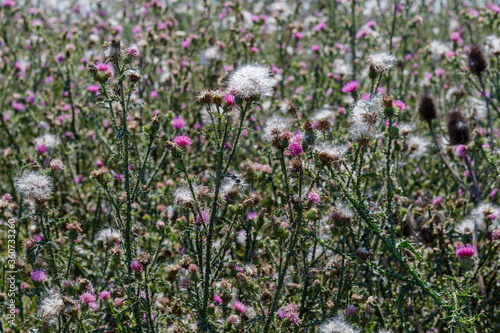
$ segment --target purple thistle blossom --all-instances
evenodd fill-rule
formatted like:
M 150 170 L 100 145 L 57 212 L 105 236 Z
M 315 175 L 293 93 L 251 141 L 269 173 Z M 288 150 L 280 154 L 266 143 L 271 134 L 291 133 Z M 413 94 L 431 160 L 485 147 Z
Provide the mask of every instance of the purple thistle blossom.
M 460 246 L 456 247 L 455 251 L 457 256 L 461 259 L 466 258 L 471 258 L 475 253 L 475 248 L 473 247 L 469 244 L 467 244 Z
M 342 92 L 345 93 L 350 93 L 357 89 L 359 82 L 356 80 L 352 81 L 351 81 L 345 84 L 344 85 L 342 88 Z

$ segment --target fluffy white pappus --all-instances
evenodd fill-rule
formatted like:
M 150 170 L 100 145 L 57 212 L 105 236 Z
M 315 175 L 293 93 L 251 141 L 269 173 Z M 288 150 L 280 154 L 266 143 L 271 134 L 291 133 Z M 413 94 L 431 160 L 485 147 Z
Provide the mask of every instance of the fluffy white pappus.
M 485 47 L 484 49 L 487 54 L 491 57 L 492 56 L 496 56 L 500 55 L 500 38 L 494 35 L 490 35 L 485 38 Z
M 421 137 L 417 136 L 413 136 L 408 138 L 407 143 L 410 158 L 417 158 L 423 156 L 427 153 L 430 142 L 428 139 Z
M 489 231 L 496 229 L 500 226 L 500 209 L 496 206 L 490 203 L 481 203 L 477 208 L 473 209 L 469 215 L 460 222 L 460 223 L 456 228 L 457 231 L 463 234 L 469 234 L 473 232 L 475 223 L 477 224 L 478 230 L 482 232 Z
M 45 295 L 41 301 L 38 310 L 38 315 L 40 319 L 50 325 L 57 323 L 58 317 L 63 311 L 65 307 L 62 297 L 60 293 L 57 289 L 50 289 Z
M 313 122 L 317 122 L 325 118 L 331 121 L 335 118 L 335 112 L 332 110 L 331 110 L 329 105 L 324 105 L 324 107 L 316 112 L 314 114 L 311 118 L 311 119 Z
M 218 46 L 211 46 L 206 49 L 202 54 L 200 58 L 200 64 L 205 67 L 208 67 L 214 62 L 222 59 L 222 55 Z
M 56 146 L 60 144 L 60 139 L 58 136 L 48 133 L 47 133 L 39 137 L 34 140 L 35 145 L 41 146 L 42 145 L 51 150 L 55 148 Z
M 264 98 L 273 96 L 273 88 L 274 80 L 272 80 L 272 72 L 268 66 L 259 64 L 249 64 L 241 66 L 231 73 L 228 79 L 228 91 L 238 97 L 245 99 L 252 99 L 257 97 Z
M 272 116 L 272 117 L 268 119 L 265 123 L 262 136 L 263 139 L 270 142 L 275 136 L 280 134 L 288 130 L 288 122 L 284 118 L 277 116 Z
M 193 196 L 189 188 L 183 187 L 179 187 L 176 191 L 174 195 L 174 202 L 179 205 L 193 204 L 194 200 Z
M 447 53 L 451 51 L 451 48 L 450 43 L 445 43 L 441 41 L 437 41 L 435 40 L 430 43 L 429 48 L 429 52 L 430 50 L 432 60 L 437 62 L 441 60 L 446 54 Z
M 346 145 L 336 145 L 326 142 L 321 142 L 313 146 L 313 150 L 318 154 L 324 154 L 334 160 L 338 160 L 342 159 L 346 152 L 347 152 L 348 148 Z
M 232 192 L 233 193 L 238 193 L 248 186 L 242 181 L 241 181 L 239 176 L 238 174 L 236 179 L 234 179 L 230 177 L 225 177 L 221 183 L 220 192 L 219 192 L 222 197 L 228 195 Z
M 107 228 L 100 231 L 99 231 L 96 237 L 97 242 L 98 241 L 109 242 L 113 242 L 113 243 L 118 241 L 121 239 L 121 235 L 120 231 L 116 229 Z
M 351 111 L 351 118 L 349 131 L 353 137 L 354 140 L 369 139 L 378 135 L 378 126 L 380 122 L 380 114 L 382 110 L 381 98 L 377 95 L 372 97 L 369 101 L 362 100 L 358 100 Z
M 52 196 L 53 192 L 53 188 L 52 179 L 49 177 L 44 175 L 37 171 L 33 171 L 31 172 L 25 173 L 22 177 L 16 180 L 15 184 L 16 190 L 20 193 L 30 201 L 34 201 L 43 202 L 48 201 Z
M 330 319 L 323 324 L 319 327 L 319 332 L 322 333 L 356 333 L 360 332 L 360 331 L 356 329 L 346 320 L 344 316 L 338 316 L 338 317 Z
M 393 67 L 396 63 L 396 56 L 392 55 L 387 52 L 379 52 L 375 53 L 372 53 L 372 54 L 368 56 L 368 62 L 369 66 L 375 70 L 376 72 L 381 73 Z

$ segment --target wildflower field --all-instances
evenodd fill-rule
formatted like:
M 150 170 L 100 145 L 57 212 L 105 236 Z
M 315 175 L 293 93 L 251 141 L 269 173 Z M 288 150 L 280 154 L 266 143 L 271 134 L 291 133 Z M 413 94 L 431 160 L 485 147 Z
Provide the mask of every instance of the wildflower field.
M 500 4 L 494 0 L 274 0 L 30 1 L 0 0 L 0 166 L 1 332 L 169 332 L 290 332 L 299 333 L 500 332 L 500 119 Z

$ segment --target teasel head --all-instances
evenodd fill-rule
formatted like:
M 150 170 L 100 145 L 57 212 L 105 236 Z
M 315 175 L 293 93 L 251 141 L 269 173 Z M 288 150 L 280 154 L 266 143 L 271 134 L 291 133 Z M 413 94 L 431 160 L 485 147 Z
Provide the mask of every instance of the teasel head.
M 460 111 L 456 110 L 452 110 L 448 115 L 447 121 L 449 140 L 451 145 L 459 145 L 457 144 L 467 145 L 470 140 L 470 131 L 467 122 L 466 118 L 462 115 Z
M 426 94 L 425 94 L 421 96 L 419 104 L 418 111 L 419 114 L 422 119 L 428 122 L 431 122 L 432 120 L 437 118 L 437 113 L 435 104 L 433 99 L 430 95 Z
M 487 66 L 487 62 L 483 52 L 479 46 L 477 45 L 473 45 L 469 53 L 468 58 L 469 69 L 471 73 L 478 75 L 479 75 L 486 70 Z

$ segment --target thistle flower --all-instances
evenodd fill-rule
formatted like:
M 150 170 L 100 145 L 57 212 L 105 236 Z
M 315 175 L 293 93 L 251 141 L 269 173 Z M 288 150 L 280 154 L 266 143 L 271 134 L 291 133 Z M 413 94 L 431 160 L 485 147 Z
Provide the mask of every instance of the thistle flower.
M 271 97 L 273 94 L 273 81 L 271 77 L 272 73 L 268 66 L 257 64 L 248 64 L 239 67 L 229 76 L 228 83 L 228 89 L 229 93 L 246 100 L 253 100 L 259 98 Z
M 185 135 L 181 135 L 183 136 L 177 136 L 173 141 L 177 146 L 184 147 L 190 146 L 192 143 L 191 139 L 187 136 Z
M 345 93 L 350 93 L 356 90 L 359 84 L 359 81 L 355 80 L 344 84 L 344 85 L 342 88 L 342 92 Z
M 280 109 L 283 114 L 293 113 L 298 111 L 298 107 L 290 100 L 288 99 L 284 99 L 280 104 Z
M 456 247 L 455 252 L 459 259 L 468 258 L 472 258 L 475 253 L 475 248 L 470 245 L 471 244 L 467 244 L 465 245 L 464 245 Z
M 60 293 L 57 289 L 50 289 L 44 296 L 40 303 L 38 310 L 38 315 L 43 322 L 49 325 L 52 325 L 56 323 L 60 314 L 62 313 L 65 307 L 62 297 Z
M 136 260 L 132 260 L 131 264 L 130 265 L 131 269 L 136 272 L 140 272 L 143 268 L 143 265 Z
M 473 45 L 469 53 L 468 58 L 469 67 L 470 71 L 474 74 L 479 75 L 486 70 L 487 66 L 487 62 L 483 52 L 482 52 L 481 48 L 477 45 Z
M 181 116 L 177 116 L 172 120 L 170 124 L 174 129 L 179 130 L 185 127 L 186 125 L 186 123 L 183 117 Z
M 382 73 L 391 68 L 395 65 L 396 61 L 396 57 L 386 52 L 379 52 L 377 53 L 373 53 L 369 56 L 368 57 L 368 62 L 370 69 L 370 71 L 373 71 L 378 73 Z
M 319 327 L 319 332 L 322 333 L 357 333 L 361 331 L 354 329 L 350 323 L 342 316 L 338 316 L 338 317 L 331 319 L 330 319 L 323 324 Z
M 50 168 L 55 171 L 62 171 L 64 169 L 64 165 L 62 161 L 61 160 L 55 159 L 50 162 Z
M 466 146 L 462 144 L 458 144 L 456 148 L 456 155 L 463 158 L 467 156 L 467 146 Z
M 15 184 L 17 191 L 27 198 L 30 202 L 38 204 L 42 204 L 49 200 L 52 196 L 53 192 L 53 187 L 51 178 L 47 176 L 43 175 L 37 171 L 26 173 L 20 178 L 16 180 Z
M 421 96 L 419 104 L 418 111 L 419 114 L 422 119 L 429 122 L 430 121 L 437 118 L 437 113 L 433 98 L 429 95 L 425 94 Z
M 245 313 L 247 309 L 247 306 L 243 303 L 238 300 L 235 300 L 233 305 L 234 305 L 235 310 L 236 310 L 241 313 Z
M 232 314 L 234 315 L 230 315 L 227 319 L 227 322 L 232 325 L 235 326 L 239 325 L 241 321 L 239 317 L 239 316 Z
M 87 304 L 89 304 L 96 301 L 97 297 L 97 296 L 89 292 L 86 292 L 81 295 L 80 294 L 79 300 L 81 303 L 89 305 Z
M 460 144 L 465 145 L 470 141 L 470 133 L 468 125 L 465 117 L 457 110 L 452 110 L 448 115 L 448 120 L 447 118 L 448 126 L 448 130 L 449 140 L 451 145 L 456 145 Z
M 41 282 L 47 279 L 47 274 L 42 270 L 35 270 L 31 272 L 31 279 L 36 282 Z
M 196 219 L 197 223 L 209 223 L 210 221 L 210 212 L 206 209 L 202 209 L 201 212 L 201 218 L 199 214 L 196 215 Z

